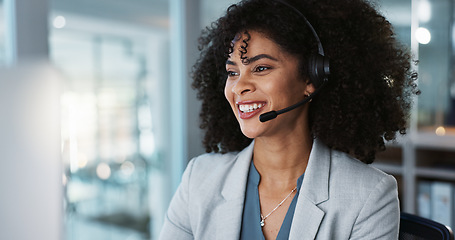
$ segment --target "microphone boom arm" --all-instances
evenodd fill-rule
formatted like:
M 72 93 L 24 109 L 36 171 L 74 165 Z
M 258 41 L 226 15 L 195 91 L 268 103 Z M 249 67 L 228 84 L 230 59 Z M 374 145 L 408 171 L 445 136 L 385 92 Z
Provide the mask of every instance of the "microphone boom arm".
M 320 90 L 324 86 L 321 86 L 318 88 L 311 94 L 306 98 L 299 102 L 295 104 L 280 110 L 276 111 L 270 111 L 259 116 L 259 119 L 261 122 L 265 122 L 271 120 L 275 118 L 279 115 L 295 109 L 303 105 L 311 100 Z

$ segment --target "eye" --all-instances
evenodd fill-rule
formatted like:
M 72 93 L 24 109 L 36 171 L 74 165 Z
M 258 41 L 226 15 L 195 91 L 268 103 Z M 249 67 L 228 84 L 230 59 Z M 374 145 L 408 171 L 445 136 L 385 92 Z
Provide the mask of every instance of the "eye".
M 261 72 L 271 69 L 270 67 L 264 66 L 258 66 L 253 70 L 256 72 Z
M 234 71 L 227 71 L 228 78 L 229 77 L 238 76 L 238 73 Z

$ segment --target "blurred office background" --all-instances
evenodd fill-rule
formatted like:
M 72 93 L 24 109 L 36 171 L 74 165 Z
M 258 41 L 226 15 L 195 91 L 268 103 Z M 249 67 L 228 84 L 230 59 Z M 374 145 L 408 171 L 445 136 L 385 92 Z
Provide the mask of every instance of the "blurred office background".
M 219 17 L 234 0 L 0 0 L 0 153 L 2 157 L 0 171 L 0 239 L 136 240 L 157 239 L 167 206 L 179 182 L 187 161 L 203 152 L 198 124 L 199 105 L 191 86 L 189 72 L 197 56 L 197 38 L 203 28 Z M 394 25 L 400 40 L 411 49 L 419 64 L 414 66 L 419 75 L 419 84 L 422 94 L 417 98 L 408 135 L 389 145 L 388 150 L 379 156 L 376 166 L 394 175 L 399 181 L 402 210 L 432 218 L 454 227 L 455 219 L 455 189 L 455 82 L 453 69 L 454 43 L 454 2 L 449 0 L 377 0 L 378 7 Z

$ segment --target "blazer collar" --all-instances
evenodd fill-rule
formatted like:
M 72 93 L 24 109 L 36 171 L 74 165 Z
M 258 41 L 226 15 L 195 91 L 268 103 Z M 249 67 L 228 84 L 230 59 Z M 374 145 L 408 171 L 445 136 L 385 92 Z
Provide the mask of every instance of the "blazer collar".
M 307 168 L 305 172 L 305 176 L 301 188 L 302 190 L 300 195 L 302 195 L 316 205 L 325 201 L 328 199 L 329 185 L 329 179 L 331 159 L 331 150 L 317 139 L 314 139 L 313 146 L 311 151 Z
M 329 177 L 331 157 L 331 150 L 317 139 L 315 139 L 311 151 L 308 164 L 302 184 L 300 194 L 316 205 L 327 200 L 328 198 Z M 254 141 L 246 148 L 237 154 L 234 165 L 226 178 L 225 184 L 226 183 L 221 192 L 222 195 L 225 200 L 235 199 L 245 196 L 246 183 L 248 175 L 248 172 L 253 155 Z
M 329 148 L 315 138 L 311 151 L 308 164 L 302 184 L 295 210 L 294 217 L 291 227 L 289 239 L 314 239 L 325 214 L 317 205 L 328 200 L 329 176 L 330 172 L 331 152 Z M 236 157 L 235 162 L 225 181 L 226 185 L 222 187 L 221 195 L 222 195 L 224 202 L 222 202 L 217 210 L 217 218 L 219 222 L 216 223 L 216 239 L 239 239 L 243 210 L 248 172 L 253 154 L 254 140 L 249 146 L 240 152 Z
M 291 227 L 289 239 L 315 239 L 316 235 L 325 213 L 317 205 L 328 200 L 330 166 L 331 160 L 331 152 L 329 148 L 316 139 L 314 139 L 312 150 L 310 154 L 309 161 L 302 184 L 295 210 L 293 221 Z
M 218 222 L 216 224 L 216 239 L 222 240 L 229 239 L 239 239 L 240 235 L 241 226 L 247 179 L 250 165 L 253 153 L 254 140 L 249 146 L 240 152 L 239 152 L 231 169 L 225 180 L 226 185 L 222 186 L 221 194 L 224 200 L 217 209 L 216 213 Z
M 231 169 L 226 177 L 225 185 L 222 190 L 221 193 L 224 199 L 228 201 L 234 199 L 240 198 L 244 198 L 245 194 L 247 178 L 253 154 L 254 140 L 250 145 L 237 154 L 235 161 Z

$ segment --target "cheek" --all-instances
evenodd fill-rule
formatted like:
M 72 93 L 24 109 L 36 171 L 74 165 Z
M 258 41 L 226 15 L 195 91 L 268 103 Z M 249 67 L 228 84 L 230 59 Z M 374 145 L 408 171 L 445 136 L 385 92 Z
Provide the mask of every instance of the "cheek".
M 225 85 L 224 92 L 225 97 L 227 101 L 231 103 L 232 99 L 232 93 L 231 88 L 232 90 L 232 84 L 229 84 L 228 80 Z
M 236 113 L 236 104 L 234 100 L 234 93 L 232 92 L 233 84 L 227 81 L 225 85 L 224 92 L 225 98 L 231 107 L 231 108 L 235 115 Z
M 297 97 L 300 98 L 304 96 L 305 94 L 306 87 L 307 85 L 303 80 L 295 78 L 292 78 L 292 79 L 282 86 L 281 86 L 284 91 L 286 95 L 289 95 L 293 97 Z

